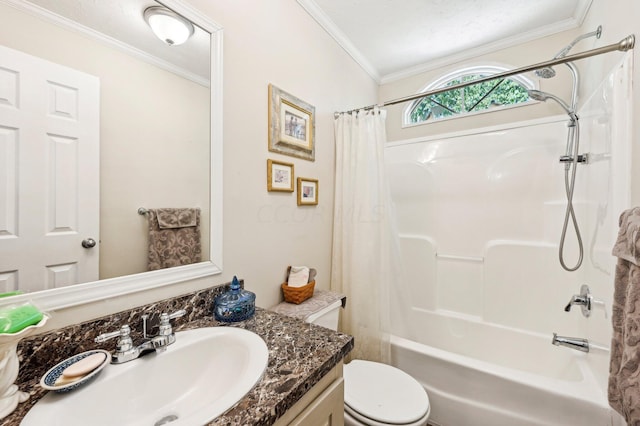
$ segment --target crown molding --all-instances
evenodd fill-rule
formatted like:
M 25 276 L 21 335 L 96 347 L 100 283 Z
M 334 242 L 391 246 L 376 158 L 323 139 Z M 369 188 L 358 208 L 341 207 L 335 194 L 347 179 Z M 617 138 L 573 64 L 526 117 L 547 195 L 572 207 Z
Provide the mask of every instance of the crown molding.
M 584 22 L 589 11 L 591 7 L 593 0 L 585 0 L 581 1 L 576 9 L 573 17 L 577 24 L 577 26 L 581 26 Z
M 593 0 L 587 0 L 579 2 L 578 6 L 571 18 L 492 43 L 475 48 L 469 49 L 459 53 L 443 57 L 388 74 L 382 75 L 371 63 L 353 44 L 348 38 L 322 10 L 314 0 L 296 0 L 307 12 L 378 84 L 384 84 L 410 77 L 418 74 L 507 48 L 528 42 L 557 33 L 574 29 L 582 25 L 591 6 Z
M 379 84 L 381 80 L 381 76 L 372 64 L 368 60 L 352 43 L 349 39 L 334 23 L 320 8 L 314 0 L 296 0 L 307 12 L 360 66 L 363 70 Z

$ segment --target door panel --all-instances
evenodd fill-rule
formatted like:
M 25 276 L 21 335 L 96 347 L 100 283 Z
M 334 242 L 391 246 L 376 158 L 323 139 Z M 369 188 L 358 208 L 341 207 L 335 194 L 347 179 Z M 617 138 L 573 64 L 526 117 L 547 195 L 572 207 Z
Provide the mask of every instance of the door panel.
M 34 291 L 65 286 L 98 279 L 99 246 L 90 249 L 82 248 L 82 240 L 89 237 L 99 241 L 99 81 L 96 77 L 0 46 L 0 184 L 0 291 Z

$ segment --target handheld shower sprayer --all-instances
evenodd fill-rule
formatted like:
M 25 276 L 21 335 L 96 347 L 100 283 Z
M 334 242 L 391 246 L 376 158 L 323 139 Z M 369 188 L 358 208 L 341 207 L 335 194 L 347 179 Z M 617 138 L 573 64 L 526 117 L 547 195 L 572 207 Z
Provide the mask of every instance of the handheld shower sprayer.
M 530 98 L 538 101 L 545 102 L 549 99 L 551 99 L 558 103 L 572 119 L 577 119 L 575 112 L 567 103 L 560 98 L 552 94 L 538 90 L 531 89 L 527 91 Z
M 595 36 L 598 40 L 601 36 L 602 31 L 602 27 L 600 24 L 595 31 L 587 33 L 577 37 L 573 41 L 558 52 L 552 59 L 557 59 L 565 57 L 578 42 L 584 39 Z M 556 71 L 551 67 L 547 67 L 536 70 L 535 73 L 538 77 L 547 79 L 556 76 Z
M 579 161 L 579 130 L 578 117 L 574 109 L 560 98 L 552 94 L 537 90 L 528 90 L 528 94 L 530 98 L 538 101 L 544 102 L 550 99 L 559 104 L 569 116 L 568 130 L 566 148 L 566 152 L 564 156 L 560 157 L 560 162 L 564 163 L 565 171 L 565 188 L 567 200 L 567 206 L 565 212 L 565 216 L 559 246 L 559 260 L 562 267 L 569 272 L 577 270 L 581 266 L 584 251 L 583 246 L 582 239 L 572 202 L 574 193 L 576 172 L 577 165 Z M 568 224 L 571 218 L 576 235 L 578 246 L 578 260 L 572 268 L 566 265 L 564 259 L 564 247 Z M 576 95 L 575 90 L 577 77 L 574 73 L 574 94 L 573 98 L 575 101 Z
M 570 119 L 567 127 L 573 128 L 577 126 L 578 117 L 575 111 L 567 103 L 557 96 L 546 92 L 531 89 L 527 91 L 530 98 L 541 102 L 545 102 L 550 99 L 554 101 L 563 108 L 568 115 Z M 567 141 L 564 159 L 561 158 L 561 162 L 565 163 L 565 169 L 569 169 L 573 161 L 574 155 L 573 151 L 574 147 L 574 135 L 572 133 L 567 137 Z

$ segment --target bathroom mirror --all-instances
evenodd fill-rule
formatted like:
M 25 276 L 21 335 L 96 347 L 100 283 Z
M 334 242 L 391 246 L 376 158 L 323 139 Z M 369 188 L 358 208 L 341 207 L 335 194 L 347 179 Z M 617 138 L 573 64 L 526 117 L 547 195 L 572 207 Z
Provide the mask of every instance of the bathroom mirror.
M 135 0 L 100 2 L 80 0 L 63 2 L 48 0 L 0 0 L 0 45 L 19 51 L 22 44 L 34 46 L 27 54 L 99 77 L 100 130 L 99 190 L 100 196 L 100 280 L 84 280 L 74 285 L 48 289 L 3 299 L 0 304 L 32 300 L 44 309 L 54 309 L 192 279 L 222 272 L 222 28 L 187 4 L 177 0 Z M 196 207 L 201 208 L 202 262 L 146 273 L 147 216 L 137 214 L 140 207 Z M 205 39 L 204 54 L 200 51 L 191 56 L 178 46 L 167 46 L 154 36 L 143 18 L 143 10 L 160 3 L 193 23 L 196 27 L 192 39 Z M 112 28 L 111 35 L 101 29 L 99 33 L 75 21 L 73 17 L 89 15 L 94 7 L 109 7 L 129 16 L 137 27 L 133 30 Z M 93 13 L 107 26 L 114 26 L 116 20 L 112 15 L 98 11 Z M 149 51 L 136 42 L 143 39 L 155 46 Z M 191 67 L 194 58 L 205 58 L 204 66 Z M 187 95 L 184 104 L 177 92 L 182 87 Z M 131 71 L 123 65 L 130 61 L 137 70 Z M 80 46 L 91 46 L 90 52 L 79 51 Z M 143 69 L 155 74 L 153 79 L 142 73 Z M 153 87 L 147 84 L 156 79 L 160 84 Z M 126 111 L 126 116 L 114 118 L 120 111 Z M 79 174 L 75 180 L 85 180 L 85 174 Z M 162 56 L 167 49 L 174 58 Z M 151 126 L 143 127 L 142 122 L 150 122 Z M 117 40 L 120 35 L 130 41 Z M 163 163 L 169 157 L 174 163 Z M 53 7 L 62 9 L 48 13 Z M 187 194 L 198 194 L 190 198 Z

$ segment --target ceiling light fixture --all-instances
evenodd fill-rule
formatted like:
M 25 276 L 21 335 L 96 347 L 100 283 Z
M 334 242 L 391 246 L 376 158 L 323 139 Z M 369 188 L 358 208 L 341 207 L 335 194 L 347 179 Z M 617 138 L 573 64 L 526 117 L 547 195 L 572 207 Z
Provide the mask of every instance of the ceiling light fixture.
M 144 10 L 144 16 L 145 20 L 157 37 L 164 42 L 171 46 L 183 44 L 194 32 L 194 28 L 193 24 L 183 17 L 168 9 L 160 6 L 153 6 Z

